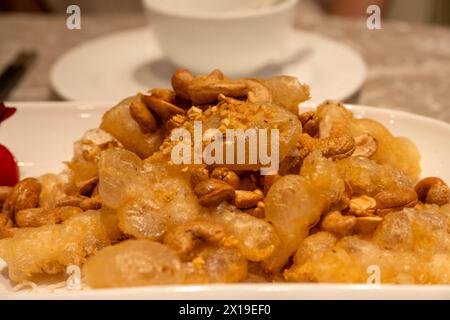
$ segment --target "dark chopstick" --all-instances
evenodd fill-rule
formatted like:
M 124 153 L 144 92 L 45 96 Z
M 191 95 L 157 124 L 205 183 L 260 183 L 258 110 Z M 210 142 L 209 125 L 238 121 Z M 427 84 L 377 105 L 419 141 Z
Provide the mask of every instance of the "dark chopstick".
M 20 51 L 17 55 L 12 63 L 8 65 L 0 75 L 0 101 L 5 101 L 8 97 L 12 91 L 17 85 L 27 70 L 32 64 L 36 58 L 37 55 L 35 51 Z

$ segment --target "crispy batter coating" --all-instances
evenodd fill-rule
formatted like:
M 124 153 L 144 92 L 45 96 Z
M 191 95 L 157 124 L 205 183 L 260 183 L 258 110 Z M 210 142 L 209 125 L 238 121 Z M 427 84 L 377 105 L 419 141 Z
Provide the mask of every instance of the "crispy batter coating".
M 17 282 L 28 280 L 33 276 L 41 273 L 52 274 L 62 273 L 67 265 L 82 265 L 87 257 L 99 249 L 109 245 L 119 237 L 120 233 L 117 228 L 115 212 L 106 211 L 90 211 L 75 215 L 61 224 L 55 225 L 46 225 L 42 227 L 20 230 L 11 238 L 0 240 L 0 257 L 8 263 L 8 273 L 11 280 Z

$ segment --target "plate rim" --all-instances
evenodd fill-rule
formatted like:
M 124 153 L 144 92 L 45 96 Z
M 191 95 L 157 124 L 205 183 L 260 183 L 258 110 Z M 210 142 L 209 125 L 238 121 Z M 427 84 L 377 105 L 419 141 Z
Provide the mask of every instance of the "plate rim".
M 90 46 L 102 41 L 106 42 L 118 37 L 122 37 L 128 34 L 133 35 L 146 32 L 150 35 L 154 37 L 154 33 L 151 26 L 142 26 L 140 27 L 130 28 L 116 32 L 107 33 L 79 43 L 69 49 L 60 55 L 52 65 L 49 73 L 50 85 L 56 95 L 63 99 L 71 101 L 80 101 L 81 99 L 77 97 L 60 85 L 58 80 L 59 74 L 63 74 L 60 70 L 64 64 L 65 60 L 69 59 L 70 56 Z M 352 68 L 358 70 L 358 74 L 354 78 L 353 83 L 347 90 L 342 92 L 339 97 L 336 97 L 337 100 L 343 100 L 351 98 L 354 95 L 363 87 L 368 75 L 368 69 L 367 64 L 362 55 L 353 47 L 346 43 L 340 42 L 336 39 L 312 31 L 293 28 L 291 31 L 291 37 L 297 37 L 302 36 L 311 37 L 322 43 L 331 44 L 346 52 L 347 55 L 352 56 L 353 63 Z M 88 101 L 89 99 L 81 100 Z

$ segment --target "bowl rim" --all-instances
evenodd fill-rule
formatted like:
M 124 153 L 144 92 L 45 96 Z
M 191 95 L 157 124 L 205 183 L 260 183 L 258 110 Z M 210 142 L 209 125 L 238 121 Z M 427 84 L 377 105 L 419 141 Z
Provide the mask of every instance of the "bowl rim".
M 198 20 L 212 21 L 223 20 L 235 20 L 253 18 L 257 18 L 267 16 L 274 15 L 280 12 L 287 11 L 296 5 L 299 0 L 282 0 L 269 7 L 264 7 L 254 10 L 230 12 L 206 12 L 184 11 L 172 11 L 160 6 L 154 4 L 159 2 L 155 0 L 142 0 L 142 3 L 145 9 L 150 13 L 154 13 L 171 17 Z

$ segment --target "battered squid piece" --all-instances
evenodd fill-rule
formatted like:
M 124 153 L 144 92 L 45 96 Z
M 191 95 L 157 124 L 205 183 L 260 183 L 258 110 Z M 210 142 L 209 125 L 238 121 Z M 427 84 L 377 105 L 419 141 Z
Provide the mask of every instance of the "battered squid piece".
M 296 175 L 288 175 L 284 176 L 275 182 L 268 192 L 265 202 L 265 211 L 267 220 L 273 225 L 280 239 L 280 244 L 275 250 L 272 256 L 265 260 L 266 269 L 273 272 L 277 271 L 287 263 L 290 256 L 294 254 L 299 245 L 308 235 L 310 228 L 314 226 L 333 203 L 340 199 L 344 191 L 344 182 L 339 178 L 335 164 L 330 160 L 325 159 L 319 152 L 313 152 L 305 159 L 300 176 Z
M 349 182 L 355 194 L 363 194 L 373 196 L 382 191 L 401 189 L 412 189 L 414 186 L 409 176 L 394 167 L 379 164 L 373 160 L 370 160 L 366 158 L 351 157 L 335 162 L 338 169 L 339 176 L 343 179 Z
M 56 206 L 57 202 L 66 196 L 65 191 L 64 193 L 65 187 L 65 180 L 61 175 L 47 174 L 38 178 L 39 182 L 40 182 L 42 187 L 39 199 L 39 207 L 48 209 Z
M 387 214 L 372 236 L 363 237 L 357 235 L 344 237 L 338 240 L 334 237 L 322 232 L 309 236 L 299 247 L 292 267 L 283 274 L 288 281 L 297 281 L 365 283 L 369 277 L 368 268 L 374 265 L 380 268 L 381 282 L 386 283 L 409 284 L 423 284 L 450 283 L 450 237 L 447 230 L 448 226 L 448 208 L 440 208 L 436 206 L 426 206 L 421 209 L 407 209 Z
M 281 106 L 295 114 L 298 114 L 299 110 L 299 104 L 310 99 L 310 91 L 308 86 L 299 82 L 297 78 L 288 76 L 277 76 L 260 81 L 267 87 L 268 87 L 272 94 L 272 101 L 276 104 Z
M 240 282 L 246 279 L 248 275 L 248 261 L 242 256 L 238 250 L 234 248 L 218 247 L 210 246 L 212 247 L 206 247 L 193 261 L 184 264 L 185 276 L 185 283 L 189 284 L 200 283 L 231 283 Z
M 245 213 L 244 213 L 232 205 L 223 202 L 219 207 L 213 210 L 213 215 L 212 219 L 218 223 L 222 224 L 228 235 L 231 235 L 236 242 L 236 246 L 244 257 L 251 261 L 261 261 L 267 258 L 273 254 L 275 249 L 279 244 L 279 238 L 273 226 L 268 222 Z
M 207 109 L 202 113 L 200 109 L 198 112 L 187 112 L 187 120 L 182 127 L 190 132 L 192 137 L 194 137 L 194 121 L 201 121 L 203 133 L 210 129 L 216 129 L 225 134 L 227 129 L 242 130 L 235 142 L 240 138 L 244 141 L 246 129 L 267 129 L 267 155 L 271 156 L 271 134 L 273 129 L 278 130 L 279 136 L 278 144 L 279 150 L 279 160 L 280 162 L 295 149 L 302 132 L 302 128 L 297 116 L 291 112 L 273 103 L 263 102 L 249 103 L 235 100 L 231 102 L 223 102 L 215 107 Z M 262 152 L 256 145 L 256 149 L 250 150 L 249 143 L 245 143 L 245 154 L 244 163 L 238 162 L 238 149 L 235 144 L 234 153 L 234 160 L 223 165 L 229 169 L 234 170 L 259 170 L 263 165 L 258 161 L 250 162 L 249 156 L 251 152 Z M 168 153 L 179 141 L 171 142 L 170 137 L 165 140 L 163 146 L 168 146 Z M 225 142 L 224 145 L 224 162 L 226 162 L 227 156 Z M 204 149 L 212 143 L 204 141 L 203 145 Z
M 99 163 L 100 183 L 100 194 L 105 205 L 112 208 L 118 209 L 119 226 L 124 233 L 139 238 L 160 239 L 170 227 L 189 222 L 199 218 L 201 213 L 201 208 L 191 187 L 188 175 L 181 171 L 180 167 L 167 164 L 167 161 L 159 161 L 162 159 L 148 159 L 144 162 L 131 152 L 123 149 L 113 149 L 104 152 Z
M 159 147 L 165 137 L 165 132 L 163 128 L 158 129 L 153 132 L 144 133 L 139 125 L 135 120 L 130 113 L 130 104 L 136 99 L 141 97 L 138 95 L 124 100 L 104 114 L 100 128 L 114 136 L 125 148 L 135 153 L 142 158 L 146 158 L 154 153 Z
M 100 249 L 109 245 L 122 235 L 117 227 L 117 220 L 114 212 L 106 210 L 99 211 L 88 211 L 84 213 L 76 214 L 61 224 L 47 225 L 36 228 L 19 229 L 12 238 L 0 240 L 0 256 L 8 265 L 9 276 L 12 281 L 19 282 L 32 279 L 32 276 L 42 274 L 56 274 L 65 271 L 66 266 L 71 265 L 81 266 L 87 257 Z
M 353 113 L 345 108 L 343 105 L 335 102 L 325 102 L 317 108 L 316 114 L 320 121 L 320 137 L 326 136 L 330 131 L 334 124 L 339 123 L 347 126 L 350 130 L 354 138 L 364 135 L 368 135 L 375 139 L 377 145 L 375 153 L 369 157 L 382 165 L 388 165 L 406 173 L 412 180 L 417 180 L 421 171 L 420 166 L 420 155 L 415 145 L 409 139 L 401 137 L 395 137 L 381 124 L 377 121 L 365 118 L 359 119 L 353 117 Z
M 149 240 L 127 240 L 118 244 L 103 249 L 98 252 L 87 261 L 83 267 L 83 271 L 87 284 L 94 288 L 105 288 L 170 284 L 175 284 L 183 282 L 184 276 L 182 263 L 172 251 L 160 243 Z

